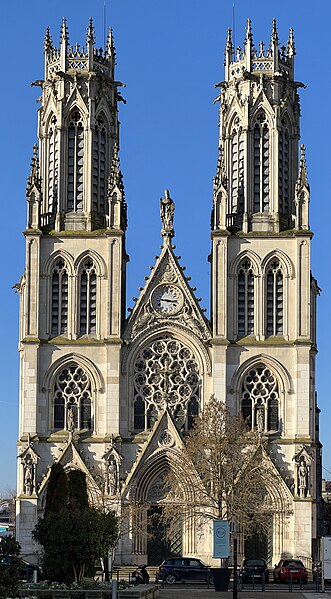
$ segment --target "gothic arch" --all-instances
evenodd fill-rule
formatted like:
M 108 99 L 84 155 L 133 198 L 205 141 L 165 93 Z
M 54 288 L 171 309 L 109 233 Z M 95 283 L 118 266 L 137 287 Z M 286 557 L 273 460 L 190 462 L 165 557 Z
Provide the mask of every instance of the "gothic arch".
M 239 398 L 240 392 L 240 386 L 243 378 L 249 370 L 259 364 L 263 364 L 273 370 L 278 377 L 282 392 L 289 394 L 293 393 L 293 382 L 289 372 L 280 362 L 273 357 L 262 353 L 248 359 L 244 363 L 239 366 L 232 377 L 230 385 L 230 392 L 235 394 L 237 398 Z
M 275 116 L 274 117 L 274 112 L 266 95 L 263 91 L 261 91 L 254 104 L 250 115 L 250 119 L 251 123 L 254 123 L 260 111 L 265 113 L 267 120 L 268 125 L 270 130 L 273 128 L 273 124 Z
M 266 269 L 270 261 L 275 258 L 278 258 L 282 266 L 285 277 L 293 279 L 295 276 L 295 269 L 293 263 L 287 254 L 280 249 L 276 248 L 277 249 L 271 251 L 262 259 L 261 266 L 263 274 L 265 274 Z
M 74 362 L 86 369 L 87 372 L 91 379 L 93 389 L 93 392 L 102 392 L 105 387 L 105 385 L 102 374 L 96 365 L 87 357 L 75 352 L 72 352 L 57 359 L 49 368 L 45 374 L 42 383 L 42 392 L 51 391 L 53 380 L 64 367 Z
M 95 261 L 95 265 L 97 272 L 97 276 L 105 278 L 107 275 L 107 267 L 105 262 L 103 258 L 99 253 L 92 249 L 87 249 L 76 257 L 74 261 L 74 269 L 77 274 L 80 270 L 84 261 L 88 258 L 90 258 Z
M 65 107 L 64 112 L 64 121 L 67 127 L 70 118 L 72 113 L 76 110 L 80 112 L 83 121 L 85 126 L 88 116 L 88 110 L 82 97 L 76 85 L 72 91 L 71 96 L 68 100 Z
M 208 350 L 204 344 L 192 333 L 187 331 L 187 327 L 179 327 L 175 326 L 171 327 L 165 325 L 163 326 L 158 326 L 157 330 L 150 330 L 144 331 L 141 335 L 136 337 L 134 342 L 130 348 L 124 350 L 122 361 L 122 372 L 132 372 L 133 365 L 137 357 L 139 352 L 143 347 L 164 336 L 168 335 L 181 342 L 188 345 L 191 350 L 197 354 L 201 374 L 211 374 L 211 358 Z
M 261 267 L 261 258 L 255 251 L 248 249 L 250 250 L 245 250 L 239 253 L 233 260 L 230 265 L 229 272 L 230 276 L 235 277 L 237 274 L 238 268 L 240 264 L 244 258 L 248 258 L 252 262 L 254 274 L 256 276 L 261 276 L 262 272 Z
M 45 261 L 42 268 L 42 272 L 44 276 L 50 276 L 52 272 L 53 267 L 55 263 L 59 258 L 63 259 L 66 265 L 68 272 L 69 276 L 74 276 L 74 271 L 73 262 L 74 262 L 72 254 L 66 250 L 60 249 L 62 250 L 57 250 L 51 253 Z

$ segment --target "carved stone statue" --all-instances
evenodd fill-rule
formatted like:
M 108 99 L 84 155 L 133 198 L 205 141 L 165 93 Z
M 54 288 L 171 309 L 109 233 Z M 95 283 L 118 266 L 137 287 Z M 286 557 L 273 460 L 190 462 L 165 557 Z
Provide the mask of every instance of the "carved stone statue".
M 107 471 L 106 490 L 107 494 L 112 495 L 116 495 L 119 490 L 119 465 L 113 455 L 111 455 L 108 460 L 107 467 Z
M 26 495 L 30 495 L 33 493 L 34 489 L 34 466 L 31 458 L 27 457 L 27 458 L 24 464 L 24 494 Z
M 261 406 L 257 408 L 256 419 L 257 429 L 259 433 L 263 433 L 264 431 L 264 408 Z
M 304 458 L 301 458 L 299 467 L 298 468 L 298 480 L 299 494 L 300 498 L 305 498 L 307 494 L 308 484 L 308 469 Z
M 71 432 L 73 432 L 75 429 L 75 412 L 74 414 L 75 407 L 73 403 L 68 402 L 66 406 L 67 414 L 67 430 Z
M 169 194 L 169 190 L 165 190 L 165 197 L 160 199 L 160 212 L 163 230 L 161 231 L 170 233 L 174 231 L 173 230 L 174 215 L 175 205 Z

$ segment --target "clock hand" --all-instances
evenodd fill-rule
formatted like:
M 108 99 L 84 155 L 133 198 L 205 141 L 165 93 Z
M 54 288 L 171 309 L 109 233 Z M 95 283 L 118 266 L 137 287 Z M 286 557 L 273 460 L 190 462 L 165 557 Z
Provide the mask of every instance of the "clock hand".
M 163 297 L 161 301 L 163 302 L 174 303 L 176 302 L 176 300 L 172 300 L 164 298 Z

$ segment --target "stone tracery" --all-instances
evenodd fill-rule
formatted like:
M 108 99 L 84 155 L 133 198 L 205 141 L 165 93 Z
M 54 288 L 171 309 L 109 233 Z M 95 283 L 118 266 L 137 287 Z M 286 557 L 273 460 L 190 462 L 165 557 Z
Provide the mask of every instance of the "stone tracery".
M 177 422 L 178 426 L 187 429 L 191 428 L 194 416 L 199 413 L 201 380 L 198 363 L 190 349 L 177 340 L 170 337 L 164 337 L 143 348 L 137 358 L 134 367 L 134 430 L 143 430 L 152 426 L 161 410 L 168 406 Z

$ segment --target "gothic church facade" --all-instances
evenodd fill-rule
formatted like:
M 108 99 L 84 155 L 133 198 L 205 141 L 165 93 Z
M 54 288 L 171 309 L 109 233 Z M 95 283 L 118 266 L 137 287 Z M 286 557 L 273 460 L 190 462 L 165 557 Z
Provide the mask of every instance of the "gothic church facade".
M 203 537 L 187 527 L 168 547 L 156 526 L 153 536 L 144 534 L 165 499 L 164 475 L 175 466 L 184 437 L 212 393 L 226 404 L 233 414 L 241 412 L 253 430 L 257 428 L 269 446 L 265 457 L 271 472 L 265 509 L 270 524 L 267 536 L 240 543 L 240 555 L 262 554 L 271 565 L 283 556 L 313 558 L 318 550 L 321 452 L 318 436 L 318 410 L 315 397 L 316 311 L 317 284 L 310 271 L 309 186 L 303 145 L 299 154 L 300 122 L 299 85 L 294 78 L 294 41 L 291 29 L 286 46 L 280 47 L 275 20 L 269 46 L 254 47 L 250 21 L 247 25 L 243 49 L 234 50 L 230 29 L 225 50 L 225 80 L 219 84 L 220 120 L 219 149 L 211 224 L 211 320 L 207 320 L 174 251 L 174 203 L 167 191 L 161 201 L 162 249 L 128 319 L 126 315 L 126 245 L 127 209 L 119 160 L 119 131 L 118 110 L 120 82 L 114 78 L 115 50 L 111 30 L 104 50 L 96 50 L 93 23 L 89 23 L 85 47 L 69 46 L 67 23 L 63 19 L 59 49 L 54 46 L 48 29 L 44 42 L 45 80 L 36 82 L 42 89 L 38 126 L 39 147 L 35 147 L 27 187 L 26 268 L 20 282 L 20 403 L 17 506 L 17 536 L 25 555 L 33 559 L 36 549 L 30 534 L 43 510 L 50 468 L 58 460 L 66 469 L 81 468 L 86 474 L 91 502 L 105 504 L 120 513 L 131 502 L 146 506 L 145 518 L 119 541 L 116 558 L 119 563 L 158 563 L 169 552 L 200 557 L 212 564 L 212 536 L 207 526 Z

